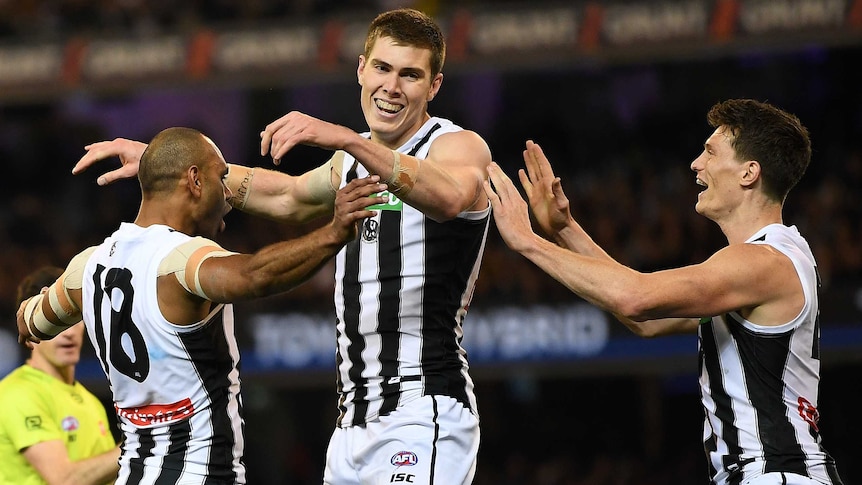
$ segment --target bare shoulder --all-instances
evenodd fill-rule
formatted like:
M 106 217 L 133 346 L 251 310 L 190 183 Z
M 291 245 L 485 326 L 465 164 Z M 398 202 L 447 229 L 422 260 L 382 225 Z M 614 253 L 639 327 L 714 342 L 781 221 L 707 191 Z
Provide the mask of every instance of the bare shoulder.
M 439 163 L 448 164 L 456 164 L 462 166 L 471 166 L 483 169 L 491 162 L 491 152 L 485 140 L 475 132 L 468 130 L 463 130 L 455 132 L 446 133 L 435 139 L 430 148 L 428 157 Z
M 771 246 L 764 244 L 756 244 L 740 243 L 730 245 L 720 250 L 716 253 L 703 264 L 708 273 L 729 283 L 736 288 L 742 288 L 753 296 L 759 293 L 759 299 L 765 301 L 790 293 L 795 293 L 800 287 L 799 278 L 793 263 L 788 256 Z

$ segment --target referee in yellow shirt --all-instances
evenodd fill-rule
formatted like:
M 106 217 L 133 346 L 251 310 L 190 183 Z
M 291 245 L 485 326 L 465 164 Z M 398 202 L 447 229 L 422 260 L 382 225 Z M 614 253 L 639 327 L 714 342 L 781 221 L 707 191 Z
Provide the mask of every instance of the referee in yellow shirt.
M 75 367 L 79 360 L 85 331 L 84 326 L 79 323 L 54 338 L 35 345 L 25 363 L 8 374 L 0 383 L 0 485 L 34 485 L 49 484 L 98 485 L 112 483 L 117 478 L 119 449 L 115 442 L 103 404 L 75 379 Z M 15 309 L 25 299 L 38 293 L 57 279 L 64 270 L 54 267 L 43 267 L 28 276 L 19 284 Z

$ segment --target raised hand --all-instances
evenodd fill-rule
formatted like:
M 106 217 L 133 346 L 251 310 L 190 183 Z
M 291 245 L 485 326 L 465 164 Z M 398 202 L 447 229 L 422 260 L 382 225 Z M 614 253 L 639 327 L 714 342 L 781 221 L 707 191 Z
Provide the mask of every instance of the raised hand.
M 330 224 L 333 229 L 341 236 L 341 240 L 347 242 L 356 238 L 358 227 L 358 222 L 365 219 L 376 215 L 376 211 L 365 209 L 370 206 L 387 202 L 388 196 L 373 195 L 379 194 L 387 189 L 387 185 L 379 182 L 380 177 L 376 175 L 371 175 L 367 177 L 355 179 L 336 192 L 333 218 Z
M 76 175 L 82 172 L 97 162 L 114 156 L 119 157 L 121 167 L 103 174 L 97 178 L 97 184 L 101 186 L 107 185 L 117 180 L 135 177 L 138 172 L 140 159 L 148 144 L 122 138 L 115 138 L 114 140 L 97 142 L 84 147 L 86 152 L 72 169 L 72 173 Z
M 540 146 L 532 141 L 528 140 L 523 154 L 526 170 L 522 169 L 518 172 L 521 183 L 525 190 L 533 214 L 541 228 L 550 236 L 554 237 L 572 221 L 569 201 L 562 189 L 560 178 L 555 176 L 551 165 Z
M 483 184 L 484 190 L 492 205 L 492 211 L 498 231 L 506 244 L 513 250 L 518 251 L 525 248 L 531 238 L 536 237 L 531 226 L 527 205 L 512 181 L 494 161 L 488 166 L 489 180 L 485 180 Z
M 271 123 L 260 133 L 261 139 L 261 156 L 271 155 L 274 164 L 278 165 L 285 154 L 296 145 L 306 145 L 335 150 L 340 149 L 343 142 L 349 135 L 354 133 L 346 127 L 330 123 L 313 117 L 297 111 L 293 111 Z

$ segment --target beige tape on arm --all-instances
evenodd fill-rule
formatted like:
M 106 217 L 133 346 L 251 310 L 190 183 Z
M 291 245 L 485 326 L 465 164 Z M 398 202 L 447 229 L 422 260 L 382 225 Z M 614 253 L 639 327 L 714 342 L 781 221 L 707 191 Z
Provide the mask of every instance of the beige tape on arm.
M 312 170 L 308 173 L 307 184 L 307 189 L 310 196 L 317 200 L 325 201 L 332 200 L 337 188 L 332 186 L 332 161 L 331 159 L 322 165 Z
M 79 308 L 72 301 L 65 284 L 64 274 L 59 281 L 54 283 L 47 291 L 49 302 L 51 308 L 63 324 L 71 326 L 79 322 L 82 316 Z
M 406 197 L 418 182 L 421 165 L 421 161 L 417 158 L 409 156 L 402 160 L 401 155 L 398 151 L 392 149 L 393 157 L 392 175 L 386 181 L 390 192 L 402 198 Z
M 233 255 L 238 253 L 225 250 L 215 242 L 201 237 L 197 237 L 177 247 L 166 256 L 159 266 L 158 276 L 163 276 L 169 274 L 174 274 L 178 281 L 187 291 L 200 297 L 209 300 L 201 285 L 199 271 L 203 262 L 212 257 L 224 257 Z
M 39 338 L 52 338 L 71 326 L 72 325 L 58 325 L 48 320 L 43 311 L 42 307 L 42 303 L 44 299 L 44 294 L 40 294 L 31 298 L 27 303 L 24 310 L 24 317 L 28 330 L 32 336 Z

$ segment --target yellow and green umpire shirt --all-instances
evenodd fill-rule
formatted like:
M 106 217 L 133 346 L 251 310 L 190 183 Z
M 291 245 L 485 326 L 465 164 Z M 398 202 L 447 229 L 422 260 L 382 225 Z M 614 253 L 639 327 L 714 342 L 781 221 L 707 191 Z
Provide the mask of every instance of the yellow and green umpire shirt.
M 104 406 L 94 395 L 76 381 L 73 385 L 69 385 L 28 365 L 22 365 L 7 375 L 0 383 L 0 485 L 32 485 L 45 483 L 20 452 L 26 448 L 37 443 L 53 440 L 62 440 L 66 447 L 70 461 L 77 461 L 106 452 L 115 446 Z

